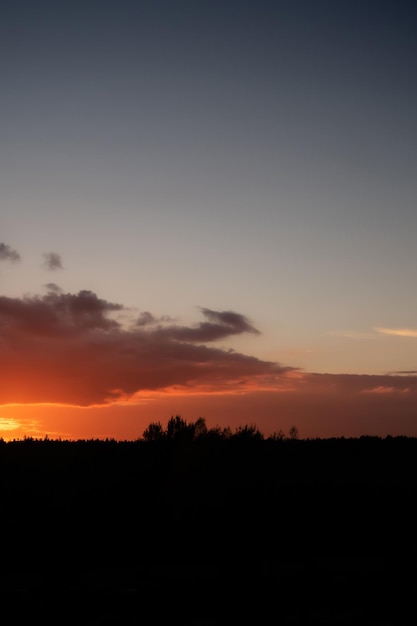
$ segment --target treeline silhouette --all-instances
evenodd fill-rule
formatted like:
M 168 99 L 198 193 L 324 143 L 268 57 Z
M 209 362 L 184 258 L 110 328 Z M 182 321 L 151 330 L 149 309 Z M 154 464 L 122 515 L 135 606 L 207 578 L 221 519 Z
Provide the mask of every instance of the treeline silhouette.
M 414 607 L 416 549 L 417 439 L 408 437 L 301 439 L 295 426 L 286 434 L 281 431 L 265 437 L 254 424 L 231 428 L 208 428 L 203 417 L 191 423 L 175 415 L 164 428 L 158 421 L 150 424 L 136 441 L 95 440 L 25 439 L 0 443 L 1 536 L 4 546 L 1 565 L 3 593 L 16 600 L 3 609 L 3 624 L 19 610 L 33 612 L 40 587 L 50 600 L 38 606 L 42 619 L 54 621 L 62 603 L 70 603 L 58 623 L 93 623 L 100 605 L 118 617 L 114 623 L 124 623 L 128 610 L 149 611 L 157 624 L 178 615 L 186 623 L 232 623 L 250 615 L 259 623 L 273 610 L 283 623 L 300 623 L 308 615 L 332 611 L 352 612 L 352 624 L 363 609 L 398 625 Z M 130 582 L 114 581 L 115 572 L 124 571 Z M 196 610 L 206 621 L 196 622 Z

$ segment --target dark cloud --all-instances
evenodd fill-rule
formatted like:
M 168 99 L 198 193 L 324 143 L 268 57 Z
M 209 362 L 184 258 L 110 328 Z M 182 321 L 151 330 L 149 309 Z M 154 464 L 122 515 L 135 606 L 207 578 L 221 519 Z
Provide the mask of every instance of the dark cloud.
M 145 311 L 140 313 L 140 314 L 136 321 L 136 326 L 147 326 L 154 325 L 152 326 L 158 325 L 162 325 L 174 321 L 171 317 L 166 315 L 158 317 L 155 316 L 148 311 Z
M 137 326 L 144 326 L 152 324 L 155 324 L 157 321 L 155 317 L 149 312 L 145 311 L 146 312 L 142 312 L 136 322 Z
M 28 340 L 32 337 L 56 336 L 60 337 L 76 335 L 89 329 L 94 330 L 109 330 L 118 327 L 118 323 L 110 318 L 106 317 L 109 312 L 122 310 L 122 306 L 99 299 L 93 292 L 85 290 L 76 294 L 65 294 L 60 292 L 58 287 L 58 291 L 51 289 L 46 296 L 40 297 L 10 298 L 0 295 L 0 330 L 2 334 L 8 333 L 12 337 L 22 337 L 27 335 Z
M 122 305 L 101 299 L 93 292 L 84 290 L 77 294 L 63 293 L 55 283 L 49 283 L 47 295 L 17 299 L 0 296 L 0 404 L 48 402 L 83 406 L 100 405 L 131 397 L 139 392 L 168 401 L 171 392 L 185 398 L 194 398 L 194 392 L 204 395 L 206 405 L 217 397 L 217 407 L 223 407 L 223 418 L 245 421 L 255 420 L 266 429 L 277 422 L 280 429 L 287 419 L 289 425 L 296 423 L 305 437 L 318 432 L 331 436 L 342 434 L 402 432 L 415 427 L 415 408 L 417 401 L 417 377 L 413 371 L 382 375 L 324 374 L 310 373 L 202 343 L 244 332 L 258 332 L 244 316 L 238 313 L 201 309 L 206 321 L 191 327 L 175 325 L 170 318 L 159 318 L 146 311 L 127 326 L 120 322 L 128 312 Z
M 236 352 L 200 345 L 204 341 L 211 341 L 244 332 L 257 332 L 244 316 L 237 313 L 203 310 L 204 315 L 211 320 L 190 328 L 172 325 L 164 325 L 149 312 L 142 313 L 137 323 L 127 328 L 114 319 L 114 314 L 124 310 L 123 306 L 100 299 L 90 291 L 81 291 L 77 294 L 64 294 L 53 284 L 46 296 L 27 297 L 23 299 L 0 297 L 0 346 L 2 357 L 0 368 L 0 402 L 65 402 L 73 404 L 88 405 L 131 395 L 142 390 L 159 390 L 176 385 L 192 388 L 197 385 L 225 387 L 264 377 L 283 376 L 292 369 Z
M 45 253 L 43 254 L 44 260 L 44 264 L 43 264 L 45 268 L 51 271 L 54 271 L 59 269 L 63 269 L 61 256 L 58 254 L 54 252 L 48 252 L 50 253 Z
M 307 373 L 303 375 L 303 386 L 308 387 L 318 393 L 336 394 L 342 397 L 343 394 L 380 393 L 406 393 L 410 392 L 417 393 L 417 377 L 411 373 L 405 374 L 400 376 L 396 374 L 383 374 L 379 375 L 369 374 L 327 374 Z
M 246 317 L 238 313 L 227 311 L 215 311 L 205 308 L 201 309 L 203 315 L 210 321 L 201 323 L 193 327 L 187 327 L 173 326 L 164 328 L 159 331 L 162 334 L 168 336 L 177 341 L 197 343 L 204 343 L 214 341 L 225 338 L 229 336 L 247 332 L 257 334 L 260 332 L 250 324 Z
M 7 260 L 12 262 L 16 262 L 20 260 L 21 259 L 20 254 L 9 246 L 2 242 L 0 242 L 0 260 Z
M 259 331 L 253 327 L 245 316 L 231 311 L 214 311 L 206 308 L 202 308 L 203 314 L 210 320 L 216 323 L 232 329 L 234 333 L 249 332 L 259 334 Z
M 57 293 L 61 293 L 63 292 L 62 288 L 58 285 L 54 283 L 51 282 L 44 285 L 48 291 Z

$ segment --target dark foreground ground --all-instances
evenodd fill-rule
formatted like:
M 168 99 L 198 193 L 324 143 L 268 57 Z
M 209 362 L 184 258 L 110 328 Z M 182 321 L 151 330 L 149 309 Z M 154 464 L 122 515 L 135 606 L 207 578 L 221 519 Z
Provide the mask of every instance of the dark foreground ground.
M 105 568 L 86 570 L 71 581 L 56 574 L 53 579 L 44 580 L 37 571 L 21 573 L 8 580 L 3 591 L 1 624 L 27 624 L 39 619 L 43 624 L 160 624 L 175 623 L 206 626 L 238 624 L 357 624 L 384 625 L 415 624 L 415 584 L 402 578 L 400 590 L 394 572 L 385 570 L 384 564 L 365 560 L 336 560 L 332 561 L 280 562 L 268 567 L 257 564 L 244 568 L 231 565 L 188 566 L 173 565 L 157 567 Z
M 117 442 L 20 441 L 0 444 L 1 499 L 0 520 L 2 551 L 0 570 L 0 624 L 23 624 L 39 620 L 44 624 L 164 624 L 173 622 L 194 625 L 241 624 L 359 624 L 397 625 L 417 623 L 416 519 L 417 471 L 417 440 L 406 438 L 362 438 L 353 440 L 275 441 L 251 437 L 235 439 Z

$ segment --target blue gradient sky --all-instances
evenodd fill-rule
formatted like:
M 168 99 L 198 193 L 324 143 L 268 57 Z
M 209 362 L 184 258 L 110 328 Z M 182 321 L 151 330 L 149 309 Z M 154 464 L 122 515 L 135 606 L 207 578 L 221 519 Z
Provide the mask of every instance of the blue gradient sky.
M 20 262 L 0 264 L 0 294 L 12 298 L 45 293 L 45 283 L 56 282 L 67 294 L 89 289 L 105 300 L 122 304 L 129 310 L 169 316 L 184 326 L 200 319 L 199 307 L 241 313 L 261 332 L 232 336 L 216 344 L 313 373 L 372 374 L 417 370 L 416 344 L 417 124 L 417 6 L 415 2 L 353 1 L 163 1 L 95 0 L 47 2 L 2 1 L 0 21 L 1 129 L 0 174 L 0 240 L 21 255 Z M 53 252 L 61 256 L 62 268 L 46 269 L 43 254 Z

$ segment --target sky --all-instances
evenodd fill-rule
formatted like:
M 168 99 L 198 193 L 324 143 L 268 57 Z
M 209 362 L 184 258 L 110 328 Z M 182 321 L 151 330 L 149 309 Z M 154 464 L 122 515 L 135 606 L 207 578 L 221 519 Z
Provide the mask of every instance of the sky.
M 0 4 L 0 415 L 0 438 L 42 437 L 136 439 L 151 421 L 165 422 L 174 414 L 191 421 L 204 416 L 209 426 L 255 424 L 266 434 L 296 426 L 301 437 L 417 435 L 417 245 L 417 115 L 417 5 L 409 0 L 298 0 L 151 0 L 3 0 Z

